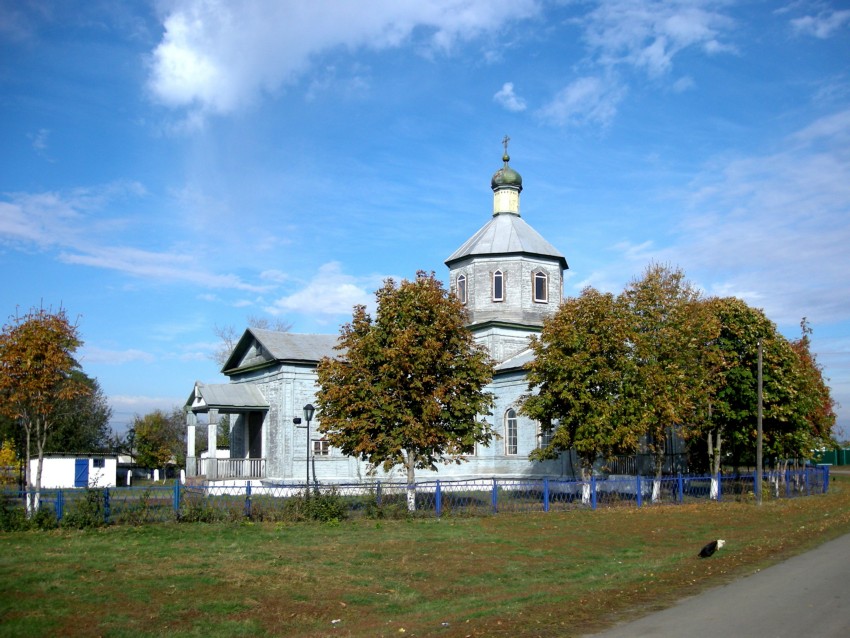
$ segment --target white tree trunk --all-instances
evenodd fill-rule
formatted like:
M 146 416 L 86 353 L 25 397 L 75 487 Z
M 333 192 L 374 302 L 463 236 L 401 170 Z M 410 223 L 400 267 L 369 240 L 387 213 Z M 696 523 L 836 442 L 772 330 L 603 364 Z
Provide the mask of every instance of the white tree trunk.
M 716 443 L 713 442 L 712 433 L 708 433 L 708 449 L 711 471 L 710 500 L 717 500 L 719 497 L 719 474 L 721 466 L 721 447 L 722 443 L 721 432 L 718 428 L 716 432 Z
M 416 495 L 415 472 L 415 454 L 410 451 L 406 451 L 406 458 L 407 480 L 407 508 L 409 512 L 414 512 L 416 509 Z
M 26 501 L 26 510 L 28 518 L 35 512 L 35 495 L 31 493 L 33 484 L 31 466 L 31 459 L 32 457 L 30 427 L 25 425 L 26 441 L 25 479 Z
M 582 465 L 581 470 L 581 479 L 582 501 L 583 504 L 589 504 L 591 499 L 591 483 L 592 467 L 588 468 Z

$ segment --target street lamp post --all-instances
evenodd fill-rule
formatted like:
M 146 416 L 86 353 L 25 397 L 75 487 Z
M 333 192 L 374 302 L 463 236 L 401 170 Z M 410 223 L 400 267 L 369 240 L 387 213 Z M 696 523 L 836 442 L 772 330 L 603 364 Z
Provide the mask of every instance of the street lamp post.
M 313 405 L 308 403 L 304 406 L 303 410 L 304 418 L 306 422 L 307 437 L 306 444 L 307 445 L 306 452 L 306 491 L 309 492 L 310 466 L 310 423 L 314 415 L 315 409 Z

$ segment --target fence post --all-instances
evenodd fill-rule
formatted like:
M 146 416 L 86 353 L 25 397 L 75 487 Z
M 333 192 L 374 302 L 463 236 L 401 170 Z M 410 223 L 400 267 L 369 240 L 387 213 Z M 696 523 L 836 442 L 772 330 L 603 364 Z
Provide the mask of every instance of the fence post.
M 790 469 L 786 467 L 785 472 L 785 480 L 786 498 L 790 498 L 791 491 L 790 484 Z
M 810 487 L 809 468 L 805 466 L 804 471 L 804 477 L 805 493 L 808 497 L 810 494 Z
M 439 480 L 436 481 L 435 496 L 435 502 L 436 516 L 439 518 L 441 515 L 441 485 Z
M 642 506 L 642 496 L 641 475 L 637 473 L 636 478 L 636 496 L 637 506 L 640 507 Z
M 677 476 L 678 494 L 678 499 L 679 503 L 683 503 L 683 477 L 680 471 Z
M 110 502 L 110 495 L 109 488 L 104 488 L 104 523 L 108 524 L 110 520 L 111 509 Z
M 173 496 L 173 511 L 178 515 L 180 508 L 180 495 L 181 497 L 180 488 L 180 484 L 177 480 L 174 485 Z
M 717 492 L 717 500 L 719 503 L 722 499 L 722 477 L 720 472 L 718 472 L 717 475 L 717 483 L 718 487 Z
M 379 479 L 376 483 L 376 503 L 377 507 L 381 506 L 382 497 L 381 492 L 381 483 Z
M 251 481 L 249 480 L 246 485 L 245 513 L 245 517 L 250 519 L 252 512 L 251 495 L 252 491 L 251 486 Z
M 594 511 L 597 507 L 597 499 L 596 480 L 596 476 L 593 474 L 591 474 L 590 486 L 591 488 L 591 507 Z
M 549 512 L 549 481 L 548 477 L 543 479 L 543 506 L 544 512 Z
M 55 510 L 56 508 L 56 513 L 57 521 L 61 521 L 63 516 L 64 510 L 64 493 L 60 488 L 57 492 L 56 503 Z
M 753 487 L 753 491 L 758 503 L 762 502 L 761 501 L 761 485 L 763 477 L 759 475 L 759 471 L 757 467 L 753 474 L 753 479 L 754 483 Z
M 493 477 L 492 482 L 493 482 L 491 500 L 492 508 L 494 515 L 498 510 L 497 502 L 498 504 L 498 490 L 497 479 Z
M 822 475 L 823 486 L 822 493 L 827 493 L 829 484 L 829 466 L 824 465 L 822 466 L 823 476 Z

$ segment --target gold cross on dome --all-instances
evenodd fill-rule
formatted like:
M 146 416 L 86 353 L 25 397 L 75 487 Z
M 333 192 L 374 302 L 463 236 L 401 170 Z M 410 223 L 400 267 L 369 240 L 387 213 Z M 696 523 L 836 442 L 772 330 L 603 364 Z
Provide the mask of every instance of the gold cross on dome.
M 507 155 L 508 151 L 508 142 L 510 141 L 510 137 L 506 134 L 502 141 L 504 147 L 505 155 Z

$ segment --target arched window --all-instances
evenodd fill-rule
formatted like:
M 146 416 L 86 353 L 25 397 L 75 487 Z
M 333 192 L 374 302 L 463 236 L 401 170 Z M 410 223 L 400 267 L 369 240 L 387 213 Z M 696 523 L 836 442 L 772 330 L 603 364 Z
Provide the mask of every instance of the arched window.
M 548 303 L 548 277 L 546 273 L 541 271 L 537 271 L 532 274 L 533 294 L 533 301 L 539 303 Z
M 505 453 L 508 455 L 516 455 L 518 452 L 518 442 L 517 415 L 515 409 L 509 409 L 505 415 Z
M 492 295 L 493 301 L 504 301 L 504 275 L 499 269 L 492 274 Z
M 466 276 L 462 274 L 457 277 L 456 284 L 456 293 L 458 298 L 462 304 L 467 304 L 467 280 Z

